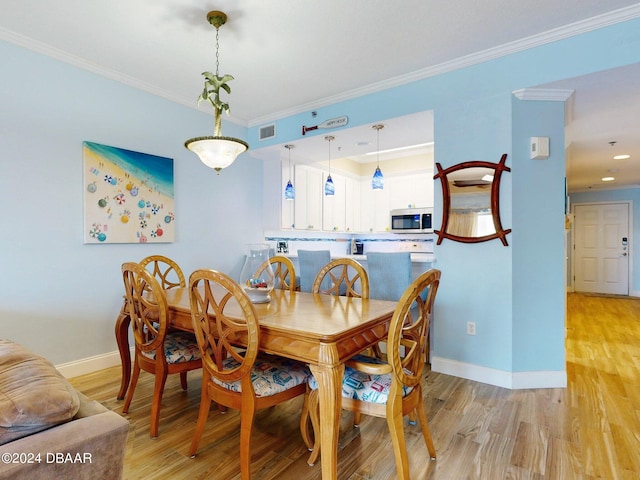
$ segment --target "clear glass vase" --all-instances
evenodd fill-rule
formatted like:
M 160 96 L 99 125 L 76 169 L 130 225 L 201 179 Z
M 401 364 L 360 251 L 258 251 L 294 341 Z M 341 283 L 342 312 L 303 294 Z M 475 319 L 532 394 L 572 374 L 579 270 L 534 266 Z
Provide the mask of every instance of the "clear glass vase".
M 252 303 L 266 303 L 271 300 L 270 293 L 274 287 L 274 275 L 272 267 L 269 261 L 269 246 L 266 244 L 248 244 L 245 262 L 240 273 L 240 284 L 248 295 Z

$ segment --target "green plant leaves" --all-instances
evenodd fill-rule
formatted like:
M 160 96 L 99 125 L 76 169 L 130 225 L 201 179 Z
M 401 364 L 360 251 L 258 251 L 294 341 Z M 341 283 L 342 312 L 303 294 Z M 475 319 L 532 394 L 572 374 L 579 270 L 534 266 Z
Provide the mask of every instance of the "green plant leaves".
M 198 98 L 198 104 L 202 101 L 209 101 L 218 114 L 219 113 L 225 110 L 228 114 L 230 110 L 229 104 L 220 100 L 220 88 L 229 94 L 232 92 L 227 83 L 235 78 L 231 75 L 227 74 L 222 76 L 208 72 L 203 72 L 202 74 L 205 78 L 203 91 Z

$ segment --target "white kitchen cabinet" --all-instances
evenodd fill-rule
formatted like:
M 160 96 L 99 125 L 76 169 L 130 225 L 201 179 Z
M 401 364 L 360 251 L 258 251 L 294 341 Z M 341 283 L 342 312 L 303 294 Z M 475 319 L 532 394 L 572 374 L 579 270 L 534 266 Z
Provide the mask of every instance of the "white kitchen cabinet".
M 281 225 L 283 229 L 293 228 L 303 230 L 315 230 L 347 232 L 388 232 L 390 228 L 390 209 L 406 208 L 410 205 L 418 207 L 433 207 L 434 181 L 430 173 L 410 173 L 406 175 L 386 176 L 384 190 L 372 190 L 370 178 L 355 178 L 333 171 L 332 176 L 335 187 L 335 196 L 324 196 L 324 186 L 328 172 L 306 165 L 296 165 L 293 179 L 296 196 L 293 202 L 284 200 L 284 187 L 288 179 L 288 169 L 282 168 L 282 199 Z
M 373 190 L 371 186 L 371 180 L 368 178 L 360 182 L 361 194 L 361 230 L 365 232 L 385 232 L 389 230 L 390 224 L 389 211 L 390 213 L 390 190 L 386 185 L 387 180 L 385 178 L 385 188 L 381 190 Z
M 361 231 L 361 190 L 360 181 L 350 178 L 346 178 L 345 195 L 345 231 L 350 232 L 357 232 Z
M 388 188 L 390 192 L 390 209 L 407 208 L 411 206 L 418 207 L 432 207 L 434 203 L 433 194 L 434 196 L 434 183 L 433 176 L 426 173 L 415 174 L 403 176 L 396 176 L 385 179 L 385 188 Z
M 304 165 L 295 165 L 294 184 L 295 191 L 294 210 L 294 224 L 296 229 L 311 230 L 320 230 L 322 226 L 322 190 L 323 184 L 322 171 L 318 169 Z
M 322 177 L 322 219 L 323 217 L 322 229 L 326 231 L 345 231 L 346 219 L 346 178 L 340 174 L 334 173 L 331 175 L 335 188 L 335 194 L 331 196 L 324 195 L 324 183 L 329 172 L 323 172 Z

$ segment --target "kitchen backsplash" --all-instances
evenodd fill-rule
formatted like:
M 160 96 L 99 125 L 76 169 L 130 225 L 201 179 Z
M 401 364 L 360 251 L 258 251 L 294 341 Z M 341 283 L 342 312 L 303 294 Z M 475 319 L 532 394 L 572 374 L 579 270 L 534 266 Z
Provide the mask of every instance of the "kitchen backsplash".
M 372 234 L 354 234 L 332 235 L 328 233 L 310 233 L 297 232 L 289 234 L 283 234 L 283 232 L 265 234 L 265 240 L 276 252 L 296 255 L 297 249 L 310 250 L 321 250 L 326 249 L 330 250 L 332 256 L 343 256 L 352 253 L 352 240 L 362 242 L 363 254 L 374 251 L 382 252 L 409 251 L 413 253 L 433 253 L 434 241 L 434 234 L 382 234 L 378 235 Z

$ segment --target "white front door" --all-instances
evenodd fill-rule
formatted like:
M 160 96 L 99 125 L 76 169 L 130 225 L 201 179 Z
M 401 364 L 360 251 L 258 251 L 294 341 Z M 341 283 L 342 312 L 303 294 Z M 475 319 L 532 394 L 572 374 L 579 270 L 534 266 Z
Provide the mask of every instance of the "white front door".
M 609 204 L 574 204 L 575 224 L 575 257 L 575 290 L 581 292 L 628 295 L 629 291 L 629 210 L 629 203 L 613 203 Z

